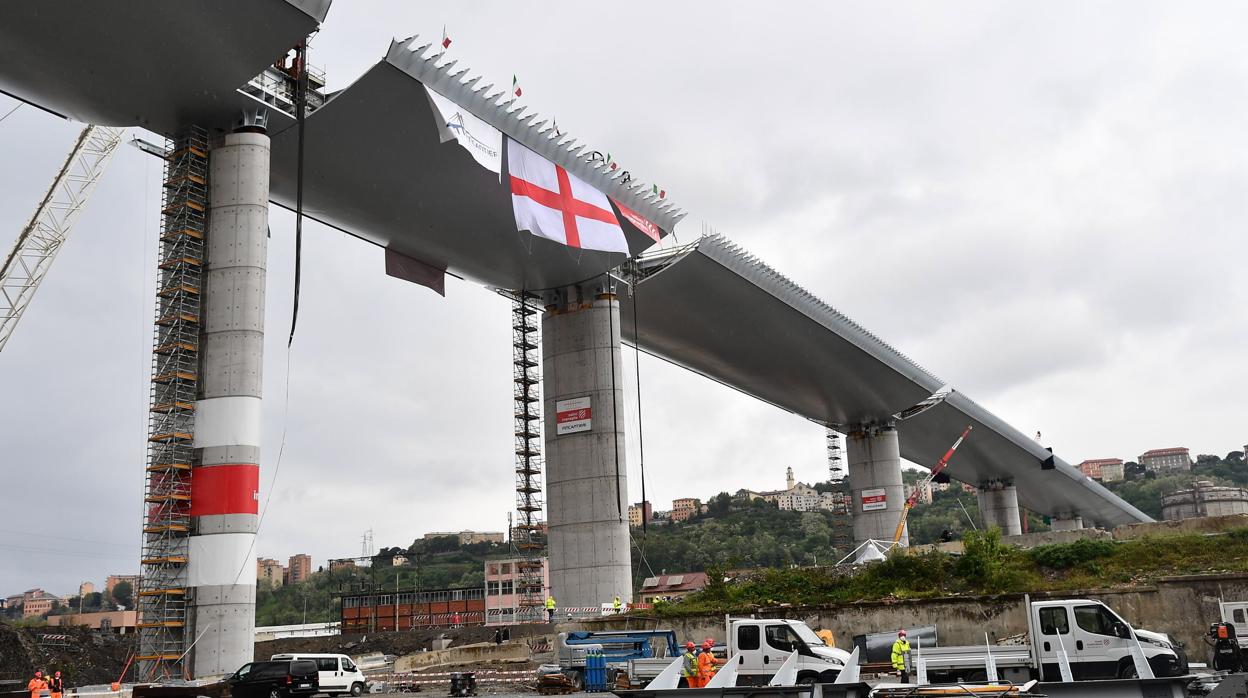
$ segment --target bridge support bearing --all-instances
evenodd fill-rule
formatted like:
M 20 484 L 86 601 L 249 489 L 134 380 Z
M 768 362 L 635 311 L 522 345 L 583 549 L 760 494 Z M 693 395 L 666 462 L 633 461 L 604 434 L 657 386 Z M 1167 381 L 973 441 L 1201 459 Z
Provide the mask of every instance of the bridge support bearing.
M 1077 515 L 1057 515 L 1051 518 L 1051 530 L 1056 531 L 1067 531 L 1084 529 L 1084 525 L 1082 517 Z
M 978 502 L 984 528 L 996 527 L 1000 529 L 1003 536 L 1018 535 L 1022 533 L 1020 510 L 1018 504 L 1016 488 L 1012 480 L 994 480 L 982 482 L 977 486 Z
M 196 408 L 195 447 L 198 461 L 192 472 L 192 535 L 189 548 L 188 581 L 192 596 L 190 611 L 196 643 L 191 656 L 193 677 L 227 674 L 253 659 L 255 614 L 255 539 L 258 523 L 262 369 L 267 248 L 270 138 L 254 125 L 249 131 L 230 134 L 210 154 L 211 185 L 206 243 L 207 255 L 203 309 L 201 392 Z
M 891 541 L 902 512 L 906 494 L 902 478 L 898 434 L 894 427 L 890 425 L 883 427 L 859 428 L 851 429 L 846 439 L 847 468 L 852 500 L 852 512 L 855 546 L 868 540 Z M 902 533 L 899 544 L 908 547 L 908 527 Z
M 563 289 L 547 295 L 542 330 L 543 381 L 550 588 L 560 607 L 595 607 L 616 597 L 631 599 L 631 553 L 627 517 L 628 495 L 625 450 L 623 372 L 618 299 L 604 282 Z

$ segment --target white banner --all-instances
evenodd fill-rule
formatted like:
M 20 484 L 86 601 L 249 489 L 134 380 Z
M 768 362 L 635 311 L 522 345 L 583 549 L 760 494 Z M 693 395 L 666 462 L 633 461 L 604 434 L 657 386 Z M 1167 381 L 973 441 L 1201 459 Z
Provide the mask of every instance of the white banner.
M 590 431 L 592 426 L 592 419 L 591 398 L 587 396 L 572 399 L 557 401 L 556 406 L 556 435 L 562 435 Z
M 887 498 L 886 489 L 882 488 L 861 490 L 861 511 L 883 510 L 887 508 Z
M 262 401 L 259 397 L 239 396 L 200 399 L 196 404 L 195 427 L 193 444 L 195 448 L 203 448 L 223 446 L 250 446 L 259 447 L 261 443 L 261 413 Z
M 500 131 L 445 97 L 426 87 L 430 102 L 435 107 L 434 114 L 441 132 L 441 143 L 456 140 L 480 165 L 501 176 L 502 135 Z
M 188 546 L 187 583 L 190 587 L 255 584 L 256 558 L 254 547 L 255 533 L 229 533 L 189 537 Z

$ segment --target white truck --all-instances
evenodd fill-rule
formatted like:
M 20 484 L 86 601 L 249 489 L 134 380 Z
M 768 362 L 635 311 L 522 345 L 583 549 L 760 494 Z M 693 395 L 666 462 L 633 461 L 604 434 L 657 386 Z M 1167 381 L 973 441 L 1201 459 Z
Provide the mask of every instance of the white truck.
M 737 685 L 765 685 L 793 651 L 797 651 L 797 683 L 831 683 L 849 661 L 850 653 L 828 645 L 804 623 L 796 620 L 776 619 L 728 618 L 726 622 L 726 656 L 730 658 L 735 655 L 739 664 Z
M 1000 679 L 1021 683 L 1028 680 L 1061 681 L 1060 665 L 1061 655 L 1065 652 L 1074 680 L 1128 678 L 1137 676 L 1131 649 L 1137 639 L 1155 677 L 1178 676 L 1188 673 L 1187 660 L 1183 650 L 1164 634 L 1133 628 L 1104 603 L 1085 599 L 1075 599 L 1031 602 L 1024 600 L 1027 607 L 1027 634 L 1025 644 L 1003 645 L 975 645 L 956 647 L 922 647 L 911 644 L 911 666 L 916 668 L 920 659 L 925 663 L 928 681 L 932 683 L 985 680 L 987 673 L 987 658 L 990 653 Z
M 1236 601 L 1228 602 L 1222 600 L 1219 604 L 1221 613 L 1221 620 L 1234 626 L 1236 633 L 1237 642 L 1242 649 L 1248 649 L 1248 602 L 1242 601 Z

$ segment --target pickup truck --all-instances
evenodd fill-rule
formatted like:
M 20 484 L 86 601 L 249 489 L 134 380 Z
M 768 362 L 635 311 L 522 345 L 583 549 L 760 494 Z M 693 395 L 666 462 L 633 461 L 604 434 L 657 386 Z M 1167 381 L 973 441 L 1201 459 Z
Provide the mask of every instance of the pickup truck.
M 828 645 L 804 623 L 796 620 L 777 619 L 727 618 L 726 623 L 726 657 L 736 656 L 739 663 L 737 685 L 765 685 L 793 651 L 798 653 L 797 683 L 829 683 L 834 681 L 849 660 L 849 653 Z
M 1132 627 L 1104 603 L 1085 599 L 1075 599 L 1031 602 L 1028 598 L 1024 603 L 1027 609 L 1028 630 L 1024 644 L 1004 645 L 976 645 L 956 647 L 921 647 L 912 643 L 911 662 L 916 667 L 921 659 L 931 683 L 985 680 L 987 675 L 986 658 L 990 652 L 999 678 L 1020 683 L 1033 679 L 1045 681 L 1061 681 L 1060 656 L 1065 651 L 1074 680 L 1132 678 L 1137 674 L 1130 649 L 1137 640 L 1155 676 L 1178 676 L 1188 673 L 1187 660 L 1183 650 L 1163 634 Z

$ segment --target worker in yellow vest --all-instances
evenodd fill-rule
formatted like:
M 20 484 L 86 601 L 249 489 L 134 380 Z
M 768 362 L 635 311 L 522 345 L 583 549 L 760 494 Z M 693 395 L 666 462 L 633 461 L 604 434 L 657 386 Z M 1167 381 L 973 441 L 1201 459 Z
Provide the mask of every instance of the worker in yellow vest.
M 696 645 L 691 641 L 686 643 L 685 647 L 685 651 L 681 658 L 682 659 L 681 674 L 681 681 L 684 687 L 693 688 L 698 688 L 698 676 L 697 657 L 695 653 Z
M 619 614 L 621 611 L 622 606 L 622 602 L 620 596 L 616 595 L 613 601 L 613 605 L 614 613 Z
M 548 619 L 548 623 L 553 623 L 556 609 L 556 601 L 552 596 L 548 596 L 545 603 L 545 608 L 547 612 Z
M 907 639 L 907 633 L 905 629 L 901 629 L 898 634 L 898 638 L 893 644 L 891 650 L 891 662 L 893 669 L 899 672 L 902 683 L 909 683 L 909 677 L 907 667 L 907 662 L 911 649 Z

